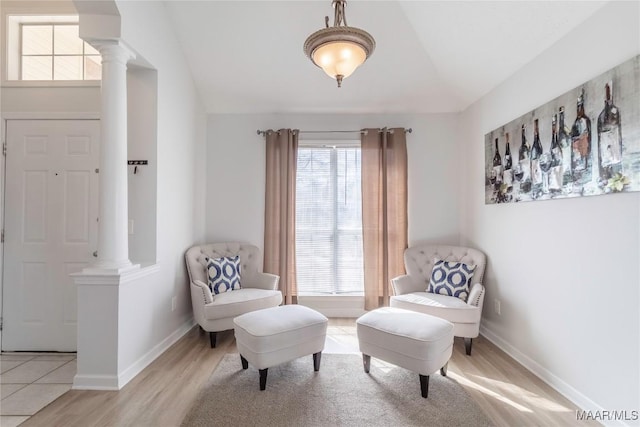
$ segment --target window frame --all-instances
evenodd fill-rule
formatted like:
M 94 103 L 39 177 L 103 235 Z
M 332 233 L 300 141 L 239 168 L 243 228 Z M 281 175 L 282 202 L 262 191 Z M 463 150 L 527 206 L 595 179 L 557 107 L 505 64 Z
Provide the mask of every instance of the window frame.
M 69 26 L 79 26 L 79 22 L 61 22 L 45 21 L 43 22 L 19 22 L 18 52 L 18 81 L 26 82 L 29 81 L 43 81 L 50 82 L 70 81 L 74 82 L 87 81 L 99 81 L 102 79 L 88 79 L 84 78 L 85 74 L 85 57 L 101 57 L 101 54 L 86 54 L 87 41 L 82 40 L 82 53 L 78 54 L 57 54 L 55 51 L 55 31 L 56 27 Z M 25 54 L 23 51 L 23 31 L 25 27 L 46 26 L 51 27 L 51 54 Z M 25 57 L 51 57 L 51 79 L 43 80 L 26 80 L 22 78 L 23 65 Z M 55 57 L 81 57 L 83 79 L 56 79 L 55 70 Z
M 305 140 L 298 143 L 298 149 L 323 149 L 332 150 L 330 156 L 330 163 L 332 166 L 331 183 L 330 184 L 333 188 L 334 199 L 337 199 L 338 195 L 337 187 L 338 185 L 338 153 L 336 148 L 354 148 L 361 149 L 361 142 L 358 140 Z M 301 292 L 299 286 L 297 291 L 299 296 L 305 298 L 318 298 L 322 299 L 341 298 L 352 298 L 359 302 L 364 296 L 364 283 L 362 283 L 363 287 L 361 291 L 357 292 L 346 292 L 342 293 L 336 292 L 336 288 L 332 293 L 308 292 Z M 332 270 L 334 285 L 337 285 L 339 273 L 338 266 L 338 250 L 333 250 L 333 263 L 334 267 Z M 332 224 L 333 230 L 333 236 L 338 237 L 340 229 L 338 223 L 338 209 L 334 207 Z M 335 246 L 337 239 L 334 239 Z M 362 227 L 360 232 L 363 233 Z
M 34 15 L 31 9 L 26 9 L 19 5 L 3 8 L 0 12 L 1 18 L 6 26 L 4 41 L 1 45 L 0 61 L 2 68 L 1 87 L 59 87 L 82 87 L 93 88 L 101 86 L 101 80 L 20 80 L 21 73 L 20 64 L 21 39 L 20 34 L 20 24 L 24 23 L 57 24 L 62 23 L 79 24 L 79 17 L 74 9 L 57 5 L 44 5 L 41 12 Z

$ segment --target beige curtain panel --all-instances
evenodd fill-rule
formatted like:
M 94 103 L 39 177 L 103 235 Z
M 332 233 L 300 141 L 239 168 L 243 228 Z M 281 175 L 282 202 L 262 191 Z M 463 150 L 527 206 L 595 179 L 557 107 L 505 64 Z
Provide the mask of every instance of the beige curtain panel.
M 408 221 L 407 216 L 407 154 L 405 129 L 400 128 L 392 129 L 365 129 L 361 137 L 362 203 L 365 309 L 369 310 L 389 305 L 390 279 L 404 273 L 403 253 L 407 246 Z
M 298 141 L 298 130 L 283 129 L 276 131 L 267 131 L 265 136 L 266 142 L 266 180 L 265 203 L 264 272 L 280 275 L 279 287 L 283 294 L 285 304 L 295 303 L 296 289 L 295 234 L 295 216 L 296 172 Z

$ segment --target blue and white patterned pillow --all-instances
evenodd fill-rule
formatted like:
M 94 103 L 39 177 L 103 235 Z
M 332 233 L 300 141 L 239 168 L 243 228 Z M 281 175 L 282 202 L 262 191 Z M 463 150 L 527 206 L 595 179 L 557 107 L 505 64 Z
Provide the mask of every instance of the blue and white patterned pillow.
M 477 265 L 468 265 L 461 262 L 453 262 L 436 259 L 432 271 L 430 281 L 427 292 L 457 297 L 466 302 L 468 297 L 471 281 Z
M 212 259 L 207 257 L 204 261 L 207 263 L 208 283 L 210 289 L 213 294 L 219 294 L 227 291 L 231 291 L 241 289 L 240 276 L 241 278 L 240 259 L 239 255 L 234 257 L 225 257 Z

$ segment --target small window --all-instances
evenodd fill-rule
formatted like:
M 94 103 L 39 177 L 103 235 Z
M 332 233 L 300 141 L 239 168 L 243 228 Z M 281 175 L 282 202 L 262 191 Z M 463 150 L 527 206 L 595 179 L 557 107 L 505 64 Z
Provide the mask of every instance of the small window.
M 78 24 L 53 23 L 49 24 L 37 23 L 21 23 L 20 28 L 20 80 L 101 80 L 101 58 L 99 52 L 79 38 L 79 28 Z
M 98 51 L 79 37 L 79 17 L 75 15 L 6 15 L 6 38 L 4 63 L 6 72 L 4 82 L 23 82 L 27 85 L 33 84 L 38 86 L 45 85 L 60 86 L 93 85 L 101 79 L 101 57 Z

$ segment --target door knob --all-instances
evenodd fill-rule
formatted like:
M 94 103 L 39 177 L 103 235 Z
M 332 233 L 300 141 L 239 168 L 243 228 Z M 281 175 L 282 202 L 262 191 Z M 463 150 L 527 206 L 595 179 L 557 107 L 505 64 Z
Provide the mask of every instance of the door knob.
M 98 256 L 98 251 L 94 251 L 92 255 L 97 258 Z

